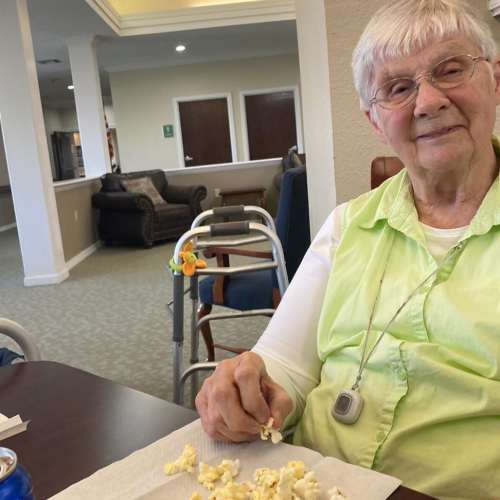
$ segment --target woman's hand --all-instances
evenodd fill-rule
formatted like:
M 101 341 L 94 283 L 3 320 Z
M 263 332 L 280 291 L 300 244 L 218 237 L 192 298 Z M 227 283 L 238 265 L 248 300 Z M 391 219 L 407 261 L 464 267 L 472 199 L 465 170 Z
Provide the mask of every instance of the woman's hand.
M 214 439 L 233 442 L 249 441 L 257 439 L 260 435 L 260 425 L 267 423 L 270 417 L 274 418 L 273 428 L 280 428 L 285 418 L 290 412 L 293 406 L 292 401 L 284 389 L 273 381 L 267 374 L 263 360 L 256 354 L 252 352 L 248 352 L 221 362 L 217 367 L 215 371 L 204 383 L 196 398 L 196 407 L 200 416 L 204 430 Z

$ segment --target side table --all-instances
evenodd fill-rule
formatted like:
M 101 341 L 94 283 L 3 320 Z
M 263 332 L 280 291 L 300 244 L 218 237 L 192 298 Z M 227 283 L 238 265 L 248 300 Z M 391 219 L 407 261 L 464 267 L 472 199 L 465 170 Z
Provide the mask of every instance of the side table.
M 225 189 L 220 191 L 221 201 L 221 206 L 240 205 L 254 205 L 265 208 L 265 188 L 261 186 L 255 186 L 238 189 Z

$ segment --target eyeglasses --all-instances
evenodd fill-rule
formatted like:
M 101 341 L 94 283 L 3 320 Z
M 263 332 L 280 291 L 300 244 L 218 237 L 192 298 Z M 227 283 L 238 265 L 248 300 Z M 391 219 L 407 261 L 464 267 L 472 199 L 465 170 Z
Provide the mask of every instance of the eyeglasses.
M 466 54 L 448 57 L 437 64 L 428 72 L 422 73 L 414 78 L 408 77 L 402 77 L 389 80 L 380 87 L 369 101 L 370 105 L 378 104 L 385 109 L 392 110 L 404 107 L 416 98 L 422 80 L 425 79 L 435 87 L 441 90 L 445 90 L 457 87 L 465 83 L 471 79 L 473 75 L 478 62 L 488 60 L 487 58 L 480 56 L 474 56 Z

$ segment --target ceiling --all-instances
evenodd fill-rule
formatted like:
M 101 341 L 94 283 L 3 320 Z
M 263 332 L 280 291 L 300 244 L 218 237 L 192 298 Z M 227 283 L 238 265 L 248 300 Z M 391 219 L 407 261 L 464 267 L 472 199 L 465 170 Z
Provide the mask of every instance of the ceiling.
M 111 6 L 118 15 L 122 16 L 144 14 L 154 12 L 168 11 L 186 8 L 233 4 L 242 2 L 242 0 L 100 0 L 105 2 Z M 255 0 L 243 0 L 247 2 L 257 1 Z
M 66 40 L 71 37 L 96 34 L 96 43 L 103 95 L 105 103 L 111 102 L 108 72 L 177 65 L 266 56 L 297 52 L 296 21 L 281 21 L 212 28 L 147 35 L 120 37 L 106 24 L 84 0 L 28 0 L 36 60 L 57 59 L 62 62 L 54 64 L 37 65 L 41 96 L 44 107 L 55 108 L 75 107 L 72 91 L 67 90 L 67 85 L 72 81 Z M 175 46 L 181 42 L 187 46 L 186 52 L 180 55 L 175 52 Z M 150 6 L 158 4 L 159 0 L 141 1 L 141 5 Z M 140 3 L 130 0 L 119 0 L 123 5 Z

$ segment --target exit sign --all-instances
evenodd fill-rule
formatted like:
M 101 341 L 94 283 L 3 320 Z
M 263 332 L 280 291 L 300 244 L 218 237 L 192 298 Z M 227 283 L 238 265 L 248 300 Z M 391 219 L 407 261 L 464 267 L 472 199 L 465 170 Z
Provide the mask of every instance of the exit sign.
M 171 124 L 167 125 L 164 125 L 163 128 L 163 134 L 165 138 L 173 137 L 174 135 L 173 125 L 169 125 Z

